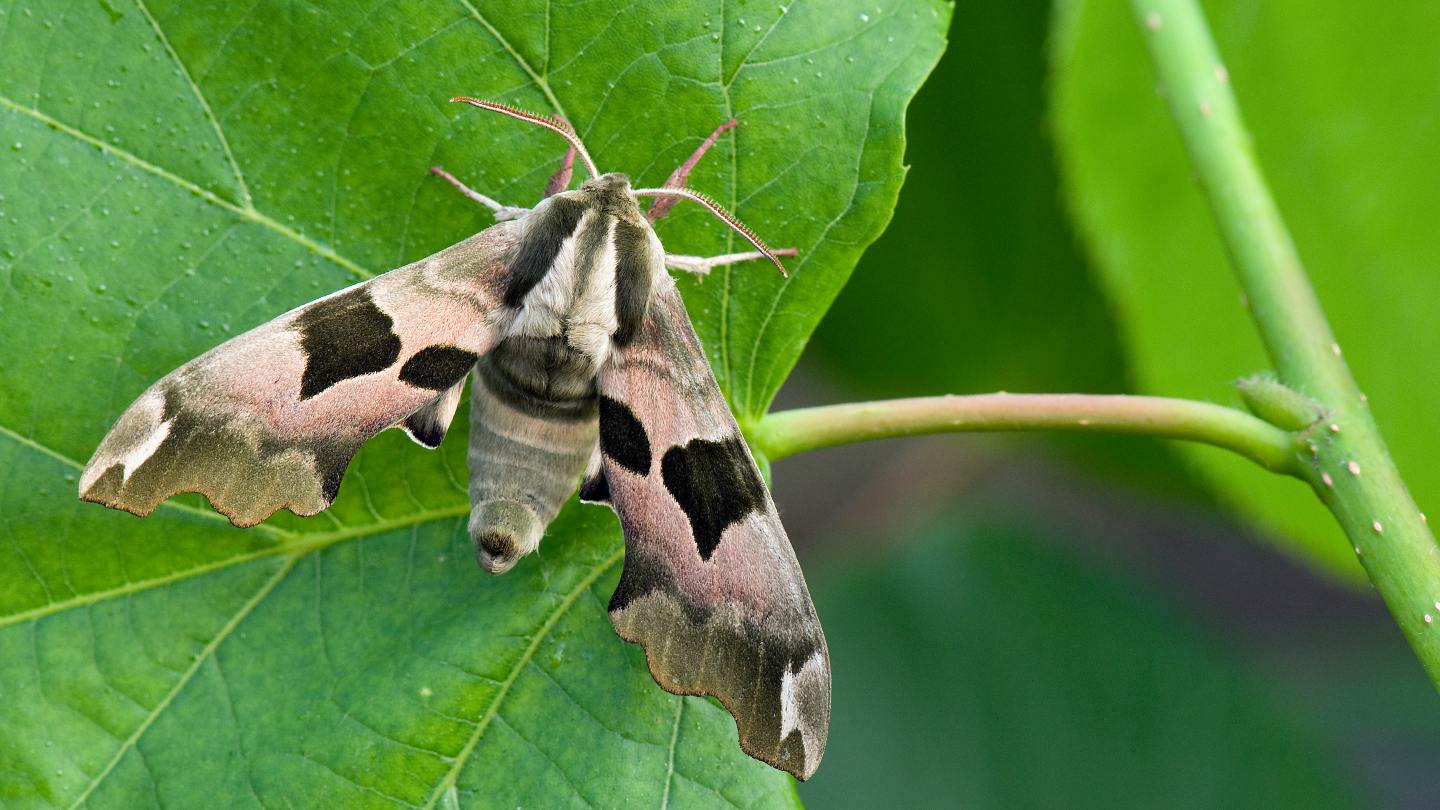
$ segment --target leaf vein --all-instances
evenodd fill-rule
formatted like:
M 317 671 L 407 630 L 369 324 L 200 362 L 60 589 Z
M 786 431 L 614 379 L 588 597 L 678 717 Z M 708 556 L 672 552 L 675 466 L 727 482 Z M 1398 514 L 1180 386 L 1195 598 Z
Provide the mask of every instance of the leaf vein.
M 675 696 L 676 708 L 668 754 L 666 779 L 660 806 L 661 810 L 668 810 L 671 790 L 675 775 L 674 762 L 685 698 L 681 696 Z
M 187 685 L 192 682 L 195 675 L 211 657 L 217 649 L 286 576 L 306 553 L 297 553 L 289 558 L 240 608 L 202 649 L 190 667 L 122 744 L 100 773 L 95 776 L 86 788 L 70 806 L 72 810 L 84 804 L 97 787 L 104 781 L 128 752 L 136 746 L 141 738 Z
M 791 287 L 791 282 L 808 263 L 812 255 L 813 251 L 803 257 L 791 274 L 784 279 L 771 301 L 768 310 L 757 331 L 748 366 L 746 388 L 746 414 L 761 414 L 768 406 L 768 399 L 774 395 L 773 390 L 766 394 L 767 401 L 758 403 L 752 400 L 754 375 L 761 353 L 760 348 L 782 300 Z M 865 184 L 861 178 L 867 143 L 867 139 L 860 139 L 859 149 L 855 157 L 852 188 L 848 200 L 825 226 L 813 243 L 817 246 L 824 242 L 833 228 L 853 210 L 861 187 Z M 876 93 L 871 93 L 866 118 L 868 131 L 873 120 Z M 905 62 L 901 59 L 882 79 L 875 84 L 876 88 L 882 87 Z M 767 387 L 771 381 L 766 379 Z
M 459 0 L 460 4 L 467 9 L 473 18 L 483 26 L 502 48 L 506 50 L 516 63 L 530 78 L 554 108 L 556 113 L 568 121 L 570 117 L 544 77 L 531 66 L 499 31 L 496 27 L 487 20 L 470 0 Z
M 624 548 L 621 546 L 601 561 L 556 605 L 504 680 L 470 738 L 455 757 L 453 765 L 434 790 L 424 806 L 425 810 L 432 808 L 446 791 L 455 785 L 459 775 L 491 723 L 498 715 L 499 709 L 527 664 L 532 660 L 541 644 L 582 593 L 624 557 Z
M 604 723 L 589 707 L 580 702 L 572 692 L 568 689 L 551 673 L 537 664 L 532 660 L 527 663 L 528 668 L 538 672 L 564 695 L 566 699 L 578 708 L 601 730 L 632 743 L 640 745 L 655 746 L 659 744 L 637 739 Z
M 416 807 L 413 803 L 407 802 L 396 796 L 386 793 L 375 787 L 364 784 L 347 775 L 342 773 L 334 767 L 304 752 L 294 754 L 305 761 L 317 766 L 339 779 L 366 793 L 374 795 L 386 800 L 405 807 Z
M 778 15 L 772 23 L 762 35 L 738 62 L 735 70 L 724 84 L 727 91 L 745 67 L 752 67 L 760 63 L 749 63 L 750 58 L 767 40 L 785 18 L 789 12 L 799 0 L 793 0 L 789 6 L 780 6 Z
M 593 808 L 596 806 L 581 791 L 569 775 L 555 758 L 519 731 L 515 726 L 511 724 L 502 717 L 498 720 L 530 748 L 542 756 L 561 777 L 574 794 L 588 807 Z
M 20 623 L 33 621 L 61 612 L 152 589 L 267 557 L 277 556 L 289 553 L 302 554 L 320 550 L 337 543 L 383 533 L 395 529 L 451 518 L 468 513 L 470 506 L 466 505 L 419 514 L 381 524 L 351 527 L 332 532 L 308 534 L 284 533 L 288 540 L 269 547 L 183 569 L 157 577 L 127 583 L 118 587 L 97 591 L 6 616 L 0 616 L 0 628 Z
M 148 9 L 143 0 L 134 0 L 138 9 L 147 20 L 191 89 L 202 110 L 203 115 L 211 124 L 228 163 L 234 175 L 240 194 L 241 205 L 247 209 L 253 209 L 253 199 L 228 141 L 219 122 L 203 93 L 165 34 L 158 21 Z
M 242 207 L 196 184 L 138 156 L 62 122 L 35 108 L 23 105 L 5 96 L 0 96 L 0 106 L 28 117 L 50 128 L 95 147 L 104 154 L 113 156 L 143 171 L 147 172 L 235 215 L 259 225 L 301 245 L 313 253 L 347 270 L 362 280 L 371 278 L 377 275 L 346 257 L 255 209 Z

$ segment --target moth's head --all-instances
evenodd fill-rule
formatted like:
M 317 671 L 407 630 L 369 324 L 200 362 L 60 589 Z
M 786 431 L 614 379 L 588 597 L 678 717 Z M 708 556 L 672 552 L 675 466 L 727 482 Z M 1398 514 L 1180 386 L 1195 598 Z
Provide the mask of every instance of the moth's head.
M 643 212 L 631 186 L 628 176 L 623 173 L 611 172 L 585 180 L 576 192 L 562 192 L 576 195 L 584 199 L 586 203 L 606 212 L 610 215 L 652 231 L 650 223 Z
M 627 176 L 621 173 L 600 173 L 585 147 L 568 122 L 554 117 L 535 114 L 494 102 L 466 97 L 455 97 L 450 101 L 463 103 L 500 113 L 550 130 L 564 137 L 588 171 L 589 177 L 580 187 L 579 192 L 583 194 L 615 195 L 617 205 L 634 207 L 638 213 L 638 197 L 665 197 L 687 199 L 702 204 L 725 223 L 744 237 L 776 265 L 783 275 L 788 275 L 778 256 L 751 230 L 709 197 L 688 188 L 671 187 L 632 189 Z
M 627 175 L 617 172 L 611 172 L 595 177 L 589 178 L 582 183 L 580 190 L 598 194 L 628 195 L 631 190 L 629 179 Z

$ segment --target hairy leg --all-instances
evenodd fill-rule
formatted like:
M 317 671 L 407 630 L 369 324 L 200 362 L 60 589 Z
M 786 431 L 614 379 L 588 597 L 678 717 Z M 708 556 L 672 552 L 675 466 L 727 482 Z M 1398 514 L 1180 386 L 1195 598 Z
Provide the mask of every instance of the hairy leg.
M 668 268 L 693 273 L 703 278 L 715 267 L 757 259 L 766 259 L 766 255 L 758 251 L 751 251 L 708 257 L 701 257 L 666 253 L 665 263 Z M 773 250 L 773 253 L 780 256 L 791 256 L 798 255 L 798 250 L 793 248 Z
M 432 166 L 430 171 L 457 189 L 466 197 L 491 209 L 494 213 L 496 221 L 501 221 L 520 218 L 526 214 L 531 209 L 522 207 L 506 206 L 491 198 L 470 188 L 451 174 L 439 166 Z

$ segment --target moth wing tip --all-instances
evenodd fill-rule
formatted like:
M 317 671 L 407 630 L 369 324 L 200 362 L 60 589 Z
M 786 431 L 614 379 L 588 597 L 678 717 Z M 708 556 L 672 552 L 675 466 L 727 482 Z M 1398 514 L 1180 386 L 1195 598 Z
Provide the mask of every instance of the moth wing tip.
M 126 513 L 139 517 L 145 517 L 153 512 L 154 507 L 143 507 L 108 498 L 94 493 L 93 489 L 80 492 L 79 501 L 98 504 L 107 508 Z
M 223 517 L 236 528 L 245 529 L 258 525 L 283 508 L 299 516 L 305 517 L 317 514 L 326 507 L 308 512 L 289 504 L 275 506 L 263 514 L 242 514 L 221 503 L 212 493 L 197 489 L 190 489 L 172 493 L 161 501 L 150 504 L 141 504 L 131 501 L 126 501 L 97 494 L 93 488 L 79 492 L 79 500 L 100 505 L 141 518 L 148 517 L 161 505 L 176 495 L 192 493 L 203 495 L 211 509 Z
M 670 679 L 662 669 L 661 662 L 641 633 L 627 632 L 621 615 L 626 608 L 612 608 L 608 610 L 615 632 L 623 641 L 640 646 L 644 652 L 648 671 L 655 683 L 667 692 L 681 697 L 692 696 L 712 697 L 720 703 L 735 722 L 741 750 L 747 755 L 793 776 L 800 781 L 806 781 L 814 774 L 824 753 L 826 733 L 813 753 L 806 751 L 801 767 L 796 768 L 795 763 L 783 761 L 778 752 L 761 749 L 754 744 L 747 734 L 748 720 L 742 723 L 741 714 L 727 697 L 697 686 L 681 684 Z M 829 687 L 827 679 L 824 704 L 827 708 L 824 726 L 828 732 Z

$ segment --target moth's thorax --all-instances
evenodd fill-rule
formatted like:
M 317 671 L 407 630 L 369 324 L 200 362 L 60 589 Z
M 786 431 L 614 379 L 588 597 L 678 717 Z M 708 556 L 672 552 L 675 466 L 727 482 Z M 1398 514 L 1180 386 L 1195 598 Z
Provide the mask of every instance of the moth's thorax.
M 518 310 L 509 334 L 531 338 L 563 340 L 565 346 L 588 359 L 592 368 L 598 370 L 615 348 L 625 346 L 637 333 L 655 284 L 669 280 L 664 271 L 662 246 L 639 207 L 625 175 L 614 173 L 587 180 L 578 189 L 562 192 L 545 199 L 528 214 L 505 293 L 505 303 Z

